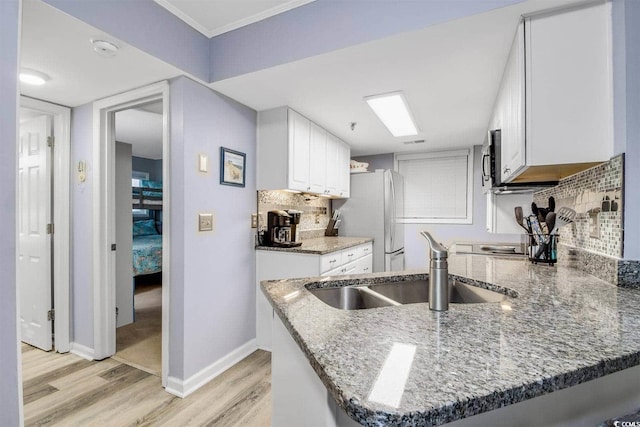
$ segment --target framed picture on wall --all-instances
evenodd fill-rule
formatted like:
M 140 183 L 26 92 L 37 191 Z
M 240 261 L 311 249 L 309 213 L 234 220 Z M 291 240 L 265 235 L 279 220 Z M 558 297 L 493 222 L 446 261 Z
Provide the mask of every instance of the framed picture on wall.
M 224 147 L 220 147 L 220 184 L 234 186 L 245 187 L 246 169 L 246 154 Z

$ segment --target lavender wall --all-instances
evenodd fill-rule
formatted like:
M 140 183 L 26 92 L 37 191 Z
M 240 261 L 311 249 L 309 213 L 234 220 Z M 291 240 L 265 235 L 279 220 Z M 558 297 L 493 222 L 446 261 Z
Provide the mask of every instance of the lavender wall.
M 419 29 L 435 24 L 521 2 L 523 0 L 497 0 L 480 2 L 475 0 L 440 0 L 368 1 L 351 1 L 317 0 L 311 3 L 273 17 L 212 38 L 210 45 L 210 81 L 216 81 L 274 66 L 400 33 Z
M 53 6 L 164 61 L 192 74 L 200 79 L 207 80 L 209 76 L 209 39 L 189 26 L 152 0 L 119 1 L 103 0 L 80 1 L 76 0 L 43 0 Z
M 481 181 L 481 146 L 475 146 L 474 151 L 473 192 L 473 224 L 405 224 L 405 269 L 428 269 L 428 256 L 425 240 L 418 233 L 423 230 L 429 231 L 436 240 L 443 243 L 447 246 L 456 241 L 510 242 L 519 243 L 521 238 L 520 234 L 507 234 L 487 233 L 486 228 L 486 196 L 482 194 Z
M 0 378 L 0 426 L 20 426 L 22 409 L 21 382 L 17 322 L 16 271 L 16 215 L 16 154 L 18 119 L 18 98 L 17 75 L 19 56 L 19 44 L 20 2 L 16 0 L 1 0 L 0 5 L 0 95 L 0 177 L 0 237 L 0 327 Z
M 92 229 L 92 209 L 93 167 L 92 163 L 93 155 L 93 104 L 89 103 L 72 109 L 71 116 L 71 164 L 74 169 L 80 161 L 85 161 L 87 169 L 85 182 L 80 183 L 72 173 L 72 230 L 71 319 L 71 341 L 93 349 L 93 298 L 92 255 L 93 247 L 91 234 L 86 231 Z
M 173 199 L 171 239 L 172 243 L 171 266 L 172 281 L 171 310 L 172 320 L 169 376 L 186 379 L 255 338 L 255 266 L 253 244 L 253 231 L 249 226 L 251 213 L 256 211 L 255 161 L 256 155 L 256 112 L 185 77 L 171 81 L 171 188 Z M 246 188 L 219 185 L 219 155 L 220 145 L 246 153 Z M 214 232 L 197 232 L 197 214 L 206 212 L 214 213 Z M 198 173 L 196 160 L 199 153 L 209 154 L 210 170 L 207 174 Z

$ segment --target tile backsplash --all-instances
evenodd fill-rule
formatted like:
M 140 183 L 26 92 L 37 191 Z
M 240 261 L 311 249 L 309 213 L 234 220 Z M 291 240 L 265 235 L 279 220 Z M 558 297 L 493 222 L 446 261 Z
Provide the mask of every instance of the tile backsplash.
M 292 209 L 299 210 L 303 212 L 300 219 L 300 223 L 298 227 L 301 239 L 306 239 L 324 236 L 324 232 L 330 219 L 331 211 L 330 199 L 326 198 L 283 191 L 274 191 L 260 190 L 258 193 L 258 230 L 266 229 L 267 213 L 272 210 L 285 210 Z
M 547 207 L 549 195 L 555 198 L 557 211 L 559 207 L 568 207 L 574 209 L 577 214 L 574 223 L 560 229 L 560 241 L 564 244 L 620 259 L 623 255 L 623 219 L 622 194 L 624 167 L 622 155 L 615 157 L 608 162 L 561 180 L 557 186 L 534 193 L 534 201 L 538 206 Z
M 561 180 L 557 186 L 534 193 L 534 201 L 538 206 L 548 207 L 548 197 L 553 196 L 556 203 L 556 211 L 561 207 L 568 207 L 575 210 L 577 215 L 573 222 L 559 229 L 558 263 L 579 268 L 613 284 L 624 286 L 640 287 L 640 261 L 623 260 L 623 200 L 624 156 L 620 155 L 613 158 L 608 162 Z

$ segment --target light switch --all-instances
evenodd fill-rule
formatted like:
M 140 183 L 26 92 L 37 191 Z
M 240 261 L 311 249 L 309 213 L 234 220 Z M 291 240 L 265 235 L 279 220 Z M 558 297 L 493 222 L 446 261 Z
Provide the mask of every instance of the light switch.
M 205 154 L 199 154 L 199 158 L 198 163 L 199 171 L 204 173 L 208 172 L 208 156 Z
M 200 213 L 198 219 L 199 217 L 198 224 L 198 230 L 202 232 L 203 231 L 213 231 L 213 214 L 209 213 Z
M 258 226 L 258 215 L 256 214 L 251 214 L 251 228 L 257 228 Z

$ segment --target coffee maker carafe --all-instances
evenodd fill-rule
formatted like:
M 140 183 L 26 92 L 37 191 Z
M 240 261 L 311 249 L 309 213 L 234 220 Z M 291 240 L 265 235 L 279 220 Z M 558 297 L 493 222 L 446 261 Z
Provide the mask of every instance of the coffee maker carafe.
M 285 211 L 290 215 L 291 237 L 291 242 L 300 242 L 299 232 L 298 227 L 299 222 L 300 224 L 300 219 L 303 212 L 302 211 L 289 209 Z
M 300 246 L 302 242 L 296 242 L 292 241 L 291 218 L 289 214 L 285 211 L 279 210 L 269 211 L 267 221 L 266 245 L 280 247 L 291 247 Z

